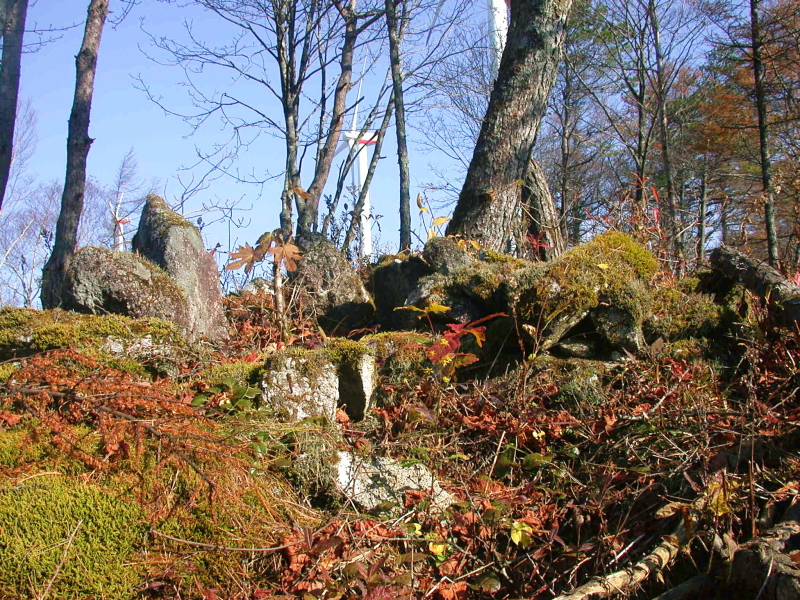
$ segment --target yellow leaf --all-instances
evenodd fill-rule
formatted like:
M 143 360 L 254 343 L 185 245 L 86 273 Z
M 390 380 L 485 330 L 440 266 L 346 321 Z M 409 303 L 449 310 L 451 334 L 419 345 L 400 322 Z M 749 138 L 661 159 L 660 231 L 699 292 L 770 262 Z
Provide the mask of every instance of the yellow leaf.
M 447 550 L 447 544 L 442 542 L 430 542 L 428 545 L 429 550 L 433 555 L 441 556 L 445 554 Z
M 434 219 L 432 223 L 432 226 L 439 226 L 448 222 L 452 219 L 448 217 L 439 217 L 435 219 Z
M 606 270 L 610 268 L 610 265 L 603 263 L 601 263 L 596 266 L 601 269 Z
M 429 212 L 427 208 L 423 205 L 422 201 L 422 197 L 421 194 L 418 194 L 416 201 L 418 207 L 421 212 Z
M 298 196 L 302 198 L 307 200 L 311 198 L 310 194 L 301 188 L 299 187 L 293 187 L 293 192 Z
M 428 242 L 436 237 L 436 232 L 431 228 L 429 229 L 428 230 Z
M 470 244 L 472 245 L 475 250 L 479 250 L 482 248 L 481 244 L 474 240 L 470 240 Z
M 529 524 L 516 521 L 512 523 L 511 534 L 511 538 L 513 543 L 523 548 L 529 547 L 533 541 L 532 535 L 533 531 Z
M 425 311 L 429 313 L 444 313 L 452 309 L 450 307 L 446 306 L 433 302 L 432 302 L 426 307 Z

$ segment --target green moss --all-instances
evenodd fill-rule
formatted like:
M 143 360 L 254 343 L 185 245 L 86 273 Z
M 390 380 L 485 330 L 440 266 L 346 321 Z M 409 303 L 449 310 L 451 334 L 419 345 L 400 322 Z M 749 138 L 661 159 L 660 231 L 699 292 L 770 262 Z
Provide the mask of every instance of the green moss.
M 204 370 L 199 374 L 199 378 L 213 385 L 219 383 L 224 379 L 230 378 L 241 384 L 254 384 L 259 381 L 260 375 L 264 368 L 264 361 L 250 362 L 242 362 L 216 364 Z
M 602 302 L 614 305 L 618 302 L 627 304 L 629 309 L 637 299 L 632 295 L 630 282 L 635 279 L 647 284 L 658 269 L 658 262 L 647 249 L 637 243 L 629 235 L 618 232 L 608 232 L 564 254 L 550 264 L 530 266 L 515 274 L 515 281 L 521 315 L 526 321 L 541 326 L 563 314 L 578 314 L 596 307 Z M 645 312 L 645 307 L 639 307 L 636 312 Z
M 120 497 L 115 491 L 93 484 L 78 483 L 73 479 L 56 476 L 45 475 L 0 488 L 0 596 L 18 598 L 36 598 L 51 582 L 50 597 L 81 600 L 90 596 L 107 600 L 134 598 L 141 573 L 133 559 L 137 549 L 144 541 L 146 529 L 141 509 L 127 498 Z M 74 531 L 75 535 L 70 544 L 70 536 Z
M 491 250 L 485 249 L 480 252 L 480 259 L 485 262 L 491 264 L 496 264 L 509 265 L 515 268 L 521 268 L 527 266 L 530 262 L 525 260 Z
M 7 362 L 0 365 L 0 383 L 5 383 L 13 373 L 17 371 L 19 367 L 18 363 L 12 362 Z
M 159 370 L 158 362 L 167 359 L 156 354 L 149 357 L 146 346 L 141 349 L 142 360 L 137 356 L 127 356 L 126 348 L 147 338 L 152 345 L 179 348 L 187 346 L 185 340 L 173 323 L 153 318 L 134 319 L 118 315 L 88 315 L 58 310 L 39 311 L 30 309 L 7 308 L 0 310 L 0 361 L 59 348 L 74 348 L 100 360 L 109 367 L 144 376 L 150 370 Z
M 658 287 L 653 294 L 653 309 L 652 314 L 645 323 L 645 333 L 650 340 L 660 337 L 667 341 L 674 341 L 683 339 L 724 335 L 725 331 L 730 328 L 734 314 L 727 308 L 716 304 L 711 295 L 695 293 L 696 280 L 689 279 Z

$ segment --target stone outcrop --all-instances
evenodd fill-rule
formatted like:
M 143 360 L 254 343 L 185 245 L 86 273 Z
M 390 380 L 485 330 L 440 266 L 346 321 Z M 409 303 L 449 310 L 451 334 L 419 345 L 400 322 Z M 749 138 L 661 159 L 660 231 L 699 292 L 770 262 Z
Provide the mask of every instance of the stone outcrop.
M 304 255 L 293 276 L 294 282 L 303 289 L 311 300 L 317 322 L 327 331 L 348 331 L 368 325 L 375 313 L 375 304 L 352 266 L 332 242 L 317 234 L 307 234 L 296 240 Z
M 366 512 L 384 508 L 396 512 L 398 508 L 404 506 L 406 492 L 414 492 L 426 495 L 434 508 L 442 512 L 455 501 L 449 493 L 443 490 L 433 474 L 428 468 L 419 463 L 406 466 L 395 460 L 383 457 L 365 458 L 346 452 L 339 452 L 337 468 L 338 474 L 338 487 L 341 493 Z
M 206 251 L 199 230 L 177 213 L 169 209 L 164 200 L 151 194 L 147 199 L 132 246 L 134 251 L 164 270 L 174 282 L 184 295 L 187 308 L 188 325 L 186 329 L 192 338 L 204 337 L 216 343 L 228 338 L 228 325 L 222 307 L 222 298 L 218 271 L 213 257 Z
M 135 318 L 152 317 L 168 320 L 187 330 L 191 324 L 190 310 L 184 293 L 162 269 L 134 254 L 113 251 L 97 247 L 85 247 L 75 254 L 66 273 L 61 306 L 66 310 L 91 314 L 119 314 Z
M 278 416 L 288 421 L 297 421 L 310 417 L 323 417 L 330 423 L 335 422 L 338 407 L 342 407 L 352 421 L 361 421 L 371 408 L 373 395 L 376 386 L 377 370 L 375 357 L 369 346 L 353 342 L 343 342 L 337 346 L 320 348 L 315 350 L 291 349 L 271 357 L 267 362 L 262 383 L 262 404 L 276 412 Z
M 428 315 L 434 326 L 443 328 L 447 323 L 468 323 L 489 315 L 505 313 L 508 319 L 495 318 L 489 325 L 495 329 L 486 339 L 510 340 L 509 348 L 518 352 L 518 344 L 514 338 L 518 331 L 528 349 L 536 353 L 547 351 L 566 337 L 591 333 L 601 340 L 606 349 L 642 354 L 648 350 L 642 327 L 653 309 L 648 284 L 657 269 L 657 262 L 651 254 L 627 235 L 609 231 L 547 263 L 525 261 L 491 252 L 482 252 L 474 259 L 452 240 L 433 240 L 428 243 L 419 262 L 386 260 L 378 266 L 374 275 L 378 317 L 388 316 L 388 327 L 429 326 L 428 319 L 419 322 L 416 311 L 395 311 L 396 306 L 414 306 L 420 309 L 436 304 L 450 307 L 447 312 L 436 311 Z M 405 313 L 402 317 L 389 317 L 389 313 Z M 490 348 L 494 357 L 501 348 Z

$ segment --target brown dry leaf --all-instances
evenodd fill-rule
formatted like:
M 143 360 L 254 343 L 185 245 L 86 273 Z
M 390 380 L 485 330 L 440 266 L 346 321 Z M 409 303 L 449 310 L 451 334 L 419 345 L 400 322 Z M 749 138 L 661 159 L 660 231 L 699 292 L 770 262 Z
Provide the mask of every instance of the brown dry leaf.
M 293 191 L 299 197 L 307 200 L 311 198 L 310 194 L 301 188 L 299 187 L 295 187 L 294 186 Z
M 245 246 L 239 246 L 236 251 L 229 254 L 231 260 L 224 270 L 235 270 L 244 266 L 245 273 L 249 274 L 256 262 L 260 262 L 264 257 L 264 253 L 246 243 Z
M 269 249 L 268 252 L 274 256 L 274 260 L 276 264 L 284 263 L 288 271 L 292 272 L 296 270 L 297 268 L 296 260 L 301 259 L 302 253 L 298 246 L 290 242 Z

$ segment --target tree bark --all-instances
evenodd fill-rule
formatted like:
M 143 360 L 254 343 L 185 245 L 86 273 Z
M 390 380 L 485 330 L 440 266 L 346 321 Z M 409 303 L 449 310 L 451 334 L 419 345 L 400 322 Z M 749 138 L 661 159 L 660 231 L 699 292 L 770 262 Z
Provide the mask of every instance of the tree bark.
M 44 308 L 55 308 L 61 305 L 61 295 L 65 274 L 70 261 L 76 250 L 78 227 L 83 208 L 88 154 L 93 141 L 89 136 L 90 116 L 99 47 L 103 28 L 108 12 L 109 0 L 90 0 L 82 45 L 76 59 L 76 84 L 72 109 L 69 121 L 67 147 L 67 162 L 66 175 L 59 216 L 57 224 L 53 251 L 43 270 L 41 300 Z
M 763 41 L 758 11 L 759 0 L 750 0 L 751 41 L 752 45 L 752 63 L 754 78 L 754 88 L 758 122 L 761 176 L 764 196 L 765 224 L 769 262 L 771 266 L 776 267 L 778 262 L 777 238 L 774 209 L 774 192 L 772 182 L 772 173 L 769 140 L 769 129 L 767 119 L 768 112 L 764 79 L 764 68 L 762 54 Z
M 545 261 L 551 260 L 566 251 L 566 243 L 562 231 L 559 215 L 557 211 L 544 174 L 540 165 L 533 158 L 530 163 L 526 186 L 523 191 L 523 198 L 525 217 L 524 221 L 527 221 L 527 229 L 536 259 Z
M 520 213 L 523 188 L 528 171 L 531 152 L 555 77 L 563 46 L 566 23 L 573 0 L 511 0 L 511 21 L 505 47 L 487 111 L 462 190 L 447 232 L 479 241 L 486 248 L 498 251 L 506 251 L 513 233 L 514 223 Z
M 762 262 L 755 260 L 728 246 L 721 246 L 713 251 L 710 258 L 712 267 L 726 278 L 739 282 L 752 292 L 762 297 L 768 298 L 771 305 L 777 308 L 776 314 L 779 320 L 791 327 L 800 324 L 800 287 L 793 284 L 772 267 Z
M 317 155 L 314 178 L 308 190 L 308 198 L 298 196 L 296 200 L 298 211 L 297 235 L 316 231 L 318 208 L 321 197 L 331 169 L 336 148 L 340 141 L 346 110 L 347 95 L 352 86 L 353 59 L 359 34 L 367 25 L 357 25 L 358 17 L 350 3 L 333 2 L 344 21 L 344 38 L 340 58 L 340 73 L 336 86 L 330 123 L 325 139 Z M 371 23 L 374 17 L 366 22 Z
M 2 55 L 2 64 L 0 68 L 0 210 L 3 205 L 13 157 L 13 146 L 17 109 L 23 41 L 28 4 L 28 0 L 11 0 L 3 2 L 2 27 L 3 46 Z
M 404 95 L 403 94 L 403 76 L 401 60 L 402 22 L 398 25 L 398 6 L 402 4 L 405 13 L 405 4 L 400 0 L 385 0 L 385 7 L 390 53 L 390 65 L 392 78 L 396 133 L 397 139 L 397 153 L 400 177 L 400 201 L 399 205 L 400 221 L 400 252 L 410 250 L 411 244 L 410 186 L 409 162 L 406 131 Z

